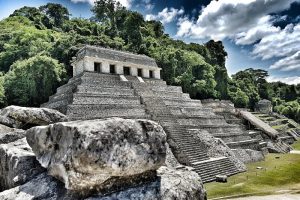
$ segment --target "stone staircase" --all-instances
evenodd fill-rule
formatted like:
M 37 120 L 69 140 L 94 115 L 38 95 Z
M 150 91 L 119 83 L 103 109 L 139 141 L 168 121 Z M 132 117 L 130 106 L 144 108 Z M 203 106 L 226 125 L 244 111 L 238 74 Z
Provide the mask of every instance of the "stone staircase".
M 176 147 L 171 147 L 177 156 L 178 161 L 193 167 L 197 173 L 201 176 L 203 182 L 209 182 L 215 180 L 216 175 L 226 175 L 230 176 L 239 172 L 235 165 L 226 157 L 214 158 L 209 158 L 205 145 L 191 134 L 190 133 L 188 127 L 180 123 L 180 119 L 184 119 L 174 115 L 165 103 L 165 101 L 170 102 L 172 99 L 165 97 L 169 97 L 165 89 L 164 93 L 159 93 L 153 89 L 152 85 L 156 83 L 145 84 L 137 83 L 133 83 L 133 87 L 138 95 L 141 97 L 142 103 L 146 106 L 146 110 L 153 120 L 158 121 L 162 125 L 168 136 L 168 141 L 172 140 L 174 142 L 169 142 L 169 144 L 175 143 Z M 185 95 L 174 95 L 173 97 L 175 101 L 179 101 L 185 98 L 188 99 Z M 165 85 L 165 83 L 160 83 L 158 84 Z
M 208 160 L 202 162 L 194 163 L 194 167 L 196 172 L 199 174 L 201 174 L 201 178 L 203 181 L 204 182 L 210 182 L 215 180 L 214 178 L 216 174 L 231 175 L 232 175 L 233 172 L 238 173 L 234 164 L 226 157 L 221 157 L 217 158 L 212 158 Z
M 292 144 L 297 140 L 299 139 L 300 132 L 299 130 L 300 126 L 295 122 L 294 121 L 287 118 L 276 113 L 273 113 L 267 114 L 256 112 L 251 113 L 253 114 L 260 119 L 271 126 L 273 128 L 279 132 L 279 134 L 278 139 L 279 139 L 287 144 Z
M 182 163 L 193 167 L 200 175 L 204 182 L 214 181 L 216 175 L 225 175 L 229 176 L 240 172 L 232 161 L 228 157 L 210 158 L 207 154 L 207 150 L 204 144 L 189 131 L 191 129 L 205 129 L 214 134 L 224 134 L 231 131 L 238 134 L 240 129 L 237 125 L 233 125 L 227 124 L 223 117 L 215 115 L 210 108 L 206 108 L 202 106 L 201 101 L 191 99 L 188 94 L 183 93 L 181 87 L 173 86 L 168 86 L 164 80 L 144 79 L 144 83 L 140 81 L 137 77 L 127 76 L 122 77 L 122 82 L 119 75 L 100 74 L 91 72 L 84 72 L 84 73 L 70 79 L 68 83 L 58 88 L 57 93 L 49 98 L 49 101 L 41 106 L 59 110 L 67 115 L 72 120 L 79 120 L 114 117 L 131 118 L 129 119 L 140 118 L 151 119 L 158 122 L 162 125 L 168 136 L 169 143 L 178 160 Z
M 216 137 L 220 138 L 232 149 L 251 149 L 257 151 L 261 151 L 265 147 L 265 143 L 264 143 L 262 138 L 256 137 L 252 137 L 251 134 L 256 130 L 250 130 L 243 124 L 243 120 L 238 117 L 238 113 L 236 109 L 233 104 L 229 101 L 223 100 L 218 100 L 208 99 L 202 101 L 202 104 L 212 109 L 214 113 L 215 113 L 223 117 L 230 126 L 228 126 L 223 130 L 216 131 L 212 130 L 212 134 Z

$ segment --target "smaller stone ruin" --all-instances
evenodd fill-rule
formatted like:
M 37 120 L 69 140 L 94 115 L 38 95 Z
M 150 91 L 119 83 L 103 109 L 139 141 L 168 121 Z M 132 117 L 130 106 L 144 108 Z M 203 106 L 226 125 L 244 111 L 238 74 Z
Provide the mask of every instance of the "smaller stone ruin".
M 255 106 L 255 112 L 258 112 L 267 114 L 272 113 L 273 109 L 272 108 L 272 102 L 268 100 L 264 99 L 262 100 L 260 100 Z

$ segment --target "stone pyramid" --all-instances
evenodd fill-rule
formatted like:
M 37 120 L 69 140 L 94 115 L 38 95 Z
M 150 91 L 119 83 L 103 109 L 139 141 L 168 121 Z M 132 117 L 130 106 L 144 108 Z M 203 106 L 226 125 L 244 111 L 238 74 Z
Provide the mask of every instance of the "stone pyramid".
M 220 138 L 225 139 L 226 135 L 231 135 L 244 137 L 243 132 L 240 126 L 226 123 L 224 117 L 214 114 L 211 108 L 203 107 L 201 101 L 191 99 L 188 94 L 183 93 L 181 87 L 167 85 L 166 82 L 160 79 L 160 74 L 161 68 L 158 67 L 154 59 L 147 56 L 93 46 L 84 46 L 77 54 L 72 61 L 73 71 L 74 77 L 70 79 L 68 83 L 58 88 L 56 94 L 50 97 L 49 102 L 42 105 L 42 107 L 52 108 L 60 111 L 68 116 L 70 120 L 79 120 L 105 118 L 113 117 L 151 119 L 160 123 L 163 127 L 168 137 L 168 142 L 175 156 L 180 163 L 186 165 L 193 167 L 195 171 L 199 173 L 204 182 L 214 181 L 217 175 L 232 175 L 245 170 L 244 164 L 239 160 L 225 143 Z M 241 148 L 247 147 L 247 145 L 231 144 Z M 247 141 L 250 144 L 258 145 L 258 141 Z

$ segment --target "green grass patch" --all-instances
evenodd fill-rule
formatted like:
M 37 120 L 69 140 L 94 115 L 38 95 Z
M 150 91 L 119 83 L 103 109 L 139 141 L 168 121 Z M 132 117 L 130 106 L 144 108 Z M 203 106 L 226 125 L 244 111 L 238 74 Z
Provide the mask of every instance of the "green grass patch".
M 276 130 L 280 130 L 280 131 L 288 129 L 288 126 L 285 124 L 280 125 L 272 126 L 272 128 Z
M 300 140 L 296 141 L 294 144 L 293 142 L 292 148 L 293 146 L 294 150 L 300 150 Z
M 294 154 L 270 154 L 266 157 L 265 161 L 253 163 L 247 165 L 248 169 L 247 172 L 243 173 L 228 178 L 228 183 L 218 183 L 214 182 L 205 184 L 208 194 L 209 199 L 213 198 L 236 195 L 243 195 L 251 193 L 261 194 L 262 195 L 271 194 L 280 190 L 296 190 L 300 188 L 300 155 Z M 264 169 L 256 169 L 258 166 Z M 277 156 L 281 157 L 278 159 L 274 158 Z

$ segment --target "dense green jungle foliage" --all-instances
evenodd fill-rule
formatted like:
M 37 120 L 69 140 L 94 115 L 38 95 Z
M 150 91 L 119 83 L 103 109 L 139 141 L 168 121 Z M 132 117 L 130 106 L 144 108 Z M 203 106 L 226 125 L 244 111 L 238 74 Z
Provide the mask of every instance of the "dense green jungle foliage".
M 65 83 L 72 74 L 71 59 L 82 46 L 86 44 L 102 46 L 147 55 L 154 58 L 159 66 L 163 69 L 162 74 L 163 79 L 169 84 L 182 86 L 184 91 L 190 93 L 192 98 L 203 99 L 207 98 L 230 99 L 239 107 L 245 107 L 252 108 L 259 99 L 264 98 L 274 101 L 275 110 L 299 121 L 300 111 L 299 86 L 292 86 L 281 83 L 269 83 L 265 80 L 268 75 L 267 71 L 250 69 L 239 72 L 230 79 L 227 73 L 225 62 L 227 54 L 221 41 L 210 41 L 202 45 L 194 43 L 187 44 L 182 41 L 172 39 L 169 35 L 164 33 L 164 26 L 159 21 L 145 21 L 140 13 L 127 10 L 118 3 L 112 0 L 98 0 L 92 9 L 93 15 L 92 19 L 71 18 L 67 9 L 59 4 L 49 3 L 38 8 L 30 7 L 24 7 L 17 10 L 7 18 L 0 22 L 0 103 L 1 107 L 12 104 L 27 106 L 38 106 L 47 100 L 49 96 L 54 93 L 57 87 Z

